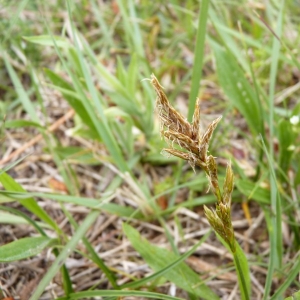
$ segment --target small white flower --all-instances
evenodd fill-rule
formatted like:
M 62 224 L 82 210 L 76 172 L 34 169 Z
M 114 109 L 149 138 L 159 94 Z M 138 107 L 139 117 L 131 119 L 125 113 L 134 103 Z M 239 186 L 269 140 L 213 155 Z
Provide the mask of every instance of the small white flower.
M 295 115 L 290 118 L 290 123 L 293 125 L 297 125 L 298 124 L 300 120 L 299 115 Z

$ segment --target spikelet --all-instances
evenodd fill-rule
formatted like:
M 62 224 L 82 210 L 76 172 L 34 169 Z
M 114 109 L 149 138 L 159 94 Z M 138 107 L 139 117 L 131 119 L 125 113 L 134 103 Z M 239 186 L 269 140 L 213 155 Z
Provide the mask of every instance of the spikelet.
M 156 112 L 160 118 L 161 124 L 161 134 L 164 130 L 164 127 L 169 128 L 173 130 L 186 135 L 190 137 L 192 136 L 192 132 L 190 123 L 179 113 L 171 106 L 164 92 L 162 87 L 154 75 L 152 74 L 150 80 L 157 94 L 156 103 Z

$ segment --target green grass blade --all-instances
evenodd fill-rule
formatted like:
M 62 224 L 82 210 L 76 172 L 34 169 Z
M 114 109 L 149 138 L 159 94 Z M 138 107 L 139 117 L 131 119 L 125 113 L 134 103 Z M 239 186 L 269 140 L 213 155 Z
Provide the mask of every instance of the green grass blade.
M 181 298 L 165 295 L 158 293 L 143 291 L 136 291 L 132 290 L 128 291 L 110 290 L 95 290 L 93 291 L 87 291 L 70 294 L 68 297 L 60 297 L 55 299 L 58 300 L 65 300 L 86 299 L 93 299 L 97 297 L 115 297 L 122 298 L 127 296 L 128 297 L 136 297 L 136 299 L 152 299 L 173 300 L 183 300 L 185 299 Z
M 224 92 L 227 96 L 229 101 L 236 107 L 245 118 L 250 129 L 254 136 L 264 133 L 263 119 L 260 108 L 259 102 L 253 89 L 248 81 L 245 77 L 244 73 L 236 61 L 235 57 L 227 50 L 223 49 L 220 45 L 215 42 L 210 40 L 216 58 L 218 78 Z
M 47 214 L 45 210 L 40 207 L 33 198 L 29 197 L 19 201 L 21 205 L 22 205 L 36 216 L 48 224 L 59 233 L 61 233 L 61 229 L 57 226 L 56 222 Z M 7 174 L 6 173 L 2 173 L 1 175 L 0 173 L 0 181 L 6 190 L 23 193 L 26 192 L 14 179 Z
M 58 244 L 58 240 L 43 236 L 41 237 L 29 237 L 20 239 L 7 244 L 0 247 L 0 262 L 11 262 L 20 260 L 28 258 L 36 255 L 42 252 L 46 247 L 50 247 Z
M 40 282 L 38 286 L 30 298 L 30 300 L 38 300 L 42 294 L 49 283 L 58 272 L 62 264 L 67 258 L 74 250 L 78 243 L 83 237 L 86 232 L 99 215 L 99 212 L 93 211 L 87 216 L 80 226 L 73 235 L 69 242 L 68 242 L 64 248 L 60 253 L 47 272 Z
M 167 267 L 149 276 L 137 281 L 130 283 L 122 285 L 121 288 L 137 288 L 150 281 L 162 276 L 170 270 L 171 270 L 186 259 L 191 255 L 192 255 L 197 248 L 207 239 L 210 233 L 209 231 L 208 233 L 201 238 L 198 243 L 195 244 L 191 249 L 181 256 Z
M 195 107 L 196 100 L 198 95 L 202 71 L 204 52 L 205 41 L 206 29 L 207 20 L 208 16 L 209 0 L 203 0 L 201 3 L 201 8 L 199 17 L 198 24 L 196 39 L 196 45 L 194 53 L 194 59 L 192 75 L 191 89 L 189 97 L 188 114 L 188 119 L 191 123 Z
M 26 222 L 26 224 L 31 224 L 41 235 L 46 237 L 47 236 L 43 229 L 42 230 L 42 226 L 48 228 L 46 227 L 50 228 L 51 227 L 43 223 L 41 224 L 39 224 L 33 220 L 24 213 L 19 210 L 13 208 L 0 205 L 0 210 L 7 211 L 16 215 L 22 220 Z M 1 218 L 1 222 L 3 220 L 2 216 Z M 19 222 L 18 222 L 19 224 L 21 223 Z
M 90 243 L 87 238 L 83 237 L 82 240 L 90 255 L 89 257 L 102 271 L 104 273 L 114 289 L 119 289 L 119 287 L 116 281 L 116 277 L 115 277 L 113 272 L 109 269 L 94 249 L 92 245 Z M 65 209 L 64 210 L 65 214 L 68 218 L 73 227 L 77 230 L 79 226 L 76 222 L 71 214 Z
M 298 134 L 294 129 L 290 121 L 284 120 L 280 120 L 278 126 L 278 138 L 280 147 L 279 152 L 279 165 L 283 173 L 286 174 L 290 166 L 290 164 L 294 151 L 289 147 L 295 146 L 296 143 L 297 145 L 297 136 Z M 283 175 L 280 179 L 284 179 Z
M 141 218 L 141 214 L 139 213 L 136 214 L 136 210 L 130 207 L 123 206 L 113 203 L 109 203 L 113 196 L 112 194 L 105 196 L 98 200 L 90 198 L 84 197 L 73 196 L 50 193 L 41 193 L 31 192 L 31 193 L 24 191 L 16 191 L 12 190 L 2 191 L 0 189 L 0 195 L 4 195 L 4 200 L 7 200 L 7 197 L 11 198 L 13 202 L 16 199 L 22 202 L 28 203 L 26 201 L 28 198 L 33 199 L 32 197 L 37 197 L 51 199 L 60 202 L 72 203 L 78 205 L 94 209 L 102 210 L 111 214 L 117 215 L 123 217 L 129 217 L 134 213 L 136 218 Z M 39 217 L 45 222 L 47 222 L 43 218 Z
M 271 202 L 271 209 L 273 213 L 271 219 L 272 228 L 269 232 L 270 236 L 270 261 L 265 286 L 264 300 L 266 300 L 270 292 L 275 269 L 281 267 L 282 261 L 282 241 L 281 218 L 281 204 L 277 188 L 275 171 L 273 167 L 274 163 L 274 99 L 279 57 L 280 51 L 280 41 L 278 40 L 281 36 L 283 24 L 283 13 L 285 1 L 282 0 L 280 10 L 278 13 L 278 17 L 276 33 L 277 36 L 273 36 L 273 41 L 271 59 L 270 79 L 269 88 L 269 142 L 268 161 L 270 169 L 270 180 Z M 263 140 L 262 140 L 266 153 L 267 153 Z
M 271 300 L 276 300 L 283 296 L 284 292 L 291 287 L 291 285 L 298 275 L 300 270 L 300 257 L 298 256 L 295 263 L 293 259 L 293 265 L 292 269 L 288 272 L 287 277 L 286 277 L 284 282 L 276 291 L 272 296 L 270 299 Z M 300 293 L 299 291 L 299 296 L 293 296 L 295 297 L 291 299 L 294 300 L 300 299 Z
M 131 51 L 132 53 L 136 52 L 141 57 L 145 57 L 143 45 L 140 31 L 139 26 L 137 22 L 137 18 L 135 10 L 134 3 L 132 0 L 128 1 L 121 0 L 117 0 L 118 6 L 119 6 L 121 15 L 122 15 L 125 32 L 125 34 L 127 38 L 128 43 L 131 47 Z M 126 6 L 128 6 L 128 10 L 127 11 Z
M 75 41 L 76 53 L 78 57 L 81 69 L 90 95 L 97 112 L 100 116 L 101 122 L 100 122 L 96 115 L 95 110 L 87 98 L 83 103 L 89 114 L 99 134 L 102 138 L 106 146 L 110 152 L 114 160 L 114 163 L 119 167 L 122 172 L 129 171 L 128 166 L 114 137 L 110 130 L 105 116 L 103 112 L 103 107 L 101 102 L 99 98 L 100 96 L 95 87 L 93 83 L 93 79 L 90 73 L 85 60 L 79 47 L 79 38 L 77 33 L 72 22 L 71 21 L 71 26 Z M 71 13 L 69 9 L 69 0 L 68 3 L 68 11 L 71 19 Z M 73 78 L 74 81 L 74 75 Z
M 114 45 L 114 43 L 111 32 L 110 31 L 107 24 L 106 23 L 103 15 L 104 15 L 103 11 L 102 11 L 100 6 L 98 2 L 97 5 L 95 0 L 91 0 L 92 10 L 96 17 L 96 21 L 98 22 L 99 26 L 104 37 L 105 43 L 108 47 L 112 48 Z
M 54 46 L 55 43 L 57 46 L 58 47 L 67 48 L 71 46 L 70 42 L 67 39 L 60 36 L 41 35 L 37 36 L 24 36 L 23 39 L 29 42 L 40 45 L 47 46 Z
M 23 105 L 24 108 L 34 122 L 39 123 L 39 119 L 36 113 L 36 109 L 31 101 L 28 96 L 17 74 L 13 68 L 6 53 L 4 53 L 4 62 L 6 67 L 14 86 L 19 99 Z
M 0 41 L 1 43 L 1 47 L 6 41 L 7 40 L 11 38 L 11 36 L 13 27 L 16 23 L 19 17 L 20 17 L 20 13 L 23 11 L 30 0 L 23 0 L 18 2 L 19 5 L 17 9 L 13 6 L 15 6 L 15 2 L 11 2 L 13 7 L 14 12 L 12 15 L 10 22 L 10 28 L 8 28 L 1 34 L 4 34 L 4 39 Z M 8 3 L 10 2 L 8 2 L 4 4 L 6 5 Z M 1 3 L 2 4 L 3 6 L 3 3 Z
M 271 213 L 270 222 L 267 222 L 268 226 L 269 237 L 270 243 L 270 251 L 269 264 L 267 276 L 265 284 L 265 290 L 264 299 L 266 299 L 270 292 L 272 281 L 274 277 L 274 273 L 276 268 L 280 268 L 281 264 L 282 256 L 282 231 L 281 227 L 282 221 L 282 216 L 281 201 L 280 197 L 276 183 L 276 176 L 274 168 L 274 162 L 268 151 L 264 142 L 262 138 L 261 138 L 264 150 L 267 157 L 270 171 L 271 189 Z
M 178 259 L 177 255 L 168 251 L 168 250 L 155 246 L 151 244 L 145 239 L 141 237 L 137 230 L 127 224 L 123 224 L 123 229 L 127 237 L 130 241 L 133 246 L 141 255 L 151 268 L 153 268 L 156 272 L 168 267 L 172 263 Z M 220 298 L 214 293 L 202 282 L 199 280 L 199 276 L 193 271 L 185 264 L 182 262 L 167 273 L 164 274 L 164 277 L 170 281 L 175 283 L 179 287 L 193 294 L 203 298 L 211 300 Z

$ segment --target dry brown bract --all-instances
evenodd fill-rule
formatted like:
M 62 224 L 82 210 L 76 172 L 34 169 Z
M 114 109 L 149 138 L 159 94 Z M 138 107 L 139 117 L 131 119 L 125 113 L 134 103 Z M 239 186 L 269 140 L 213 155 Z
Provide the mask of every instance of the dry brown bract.
M 160 123 L 160 129 L 161 135 L 170 141 L 170 148 L 163 149 L 163 151 L 188 161 L 193 169 L 196 165 L 202 168 L 205 172 L 210 183 L 210 186 L 217 199 L 216 211 L 205 208 L 205 213 L 209 222 L 214 229 L 228 244 L 233 252 L 235 251 L 235 241 L 231 218 L 231 214 L 230 210 L 231 204 L 231 196 L 233 188 L 233 172 L 229 163 L 227 167 L 225 181 L 222 194 L 219 185 L 217 171 L 217 167 L 215 159 L 212 155 L 207 155 L 210 140 L 215 129 L 222 117 L 220 116 L 211 123 L 203 134 L 200 130 L 200 99 L 197 99 L 192 123 L 190 123 L 178 112 L 171 106 L 161 86 L 156 77 L 152 73 L 151 78 L 151 82 L 157 94 L 156 103 L 156 111 L 159 117 Z M 183 150 L 174 149 L 174 143 L 178 145 Z

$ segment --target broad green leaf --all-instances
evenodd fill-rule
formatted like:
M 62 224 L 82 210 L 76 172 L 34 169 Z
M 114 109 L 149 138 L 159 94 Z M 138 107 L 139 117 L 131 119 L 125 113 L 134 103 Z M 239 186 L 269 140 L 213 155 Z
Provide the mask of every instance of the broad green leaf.
M 150 267 L 156 272 L 168 267 L 171 264 L 178 259 L 177 255 L 167 250 L 153 245 L 148 242 L 145 238 L 141 237 L 137 230 L 127 224 L 123 224 L 123 229 L 127 237 L 130 241 L 132 245 L 139 253 Z M 206 286 L 200 279 L 198 274 L 197 274 L 184 263 L 183 262 L 173 268 L 162 276 L 174 283 L 179 287 L 193 294 L 203 298 L 212 300 L 215 299 L 219 299 L 217 295 L 213 293 L 211 289 Z
M 0 247 L 0 262 L 10 262 L 19 260 L 31 257 L 39 254 L 42 250 L 46 248 L 57 244 L 59 240 L 42 236 L 44 237 L 32 237 L 20 239 Z

